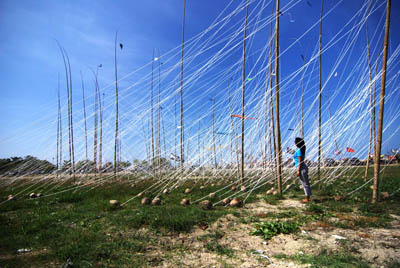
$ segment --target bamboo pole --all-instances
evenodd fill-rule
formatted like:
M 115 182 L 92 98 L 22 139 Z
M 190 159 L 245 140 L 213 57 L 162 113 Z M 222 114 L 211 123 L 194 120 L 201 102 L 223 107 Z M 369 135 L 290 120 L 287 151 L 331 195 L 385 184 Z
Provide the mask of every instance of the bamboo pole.
M 270 147 L 271 147 L 271 143 L 272 143 L 273 146 L 272 146 L 273 148 L 270 148 L 271 151 L 271 161 L 275 162 L 275 168 L 274 169 L 275 172 L 274 173 L 276 182 L 278 179 L 276 168 L 277 167 L 277 157 L 276 157 L 276 152 L 278 151 L 276 150 L 276 137 L 275 137 L 275 116 L 274 116 L 274 110 L 273 110 L 273 79 L 272 79 L 272 59 L 273 59 L 272 53 L 273 53 L 273 39 L 272 36 L 273 36 L 273 25 L 271 21 L 271 28 L 270 28 L 270 40 L 272 41 L 270 42 L 270 51 L 269 51 L 269 65 L 270 82 L 269 85 L 270 85 L 270 89 L 269 90 L 270 91 L 270 125 L 272 126 L 270 127 Z M 272 5 L 272 13 L 274 13 L 274 5 Z M 272 149 L 273 149 L 273 151 L 275 155 L 275 157 L 272 157 Z M 272 137 L 272 142 L 271 142 L 271 137 Z
M 214 166 L 216 170 L 217 168 L 216 149 L 215 136 L 215 94 L 212 100 L 213 103 L 212 108 L 212 134 L 213 146 L 213 150 Z
M 281 144 L 280 121 L 279 98 L 279 93 L 280 95 L 279 88 L 279 19 L 280 13 L 279 15 L 280 1 L 278 0 L 276 2 L 276 15 L 275 30 L 276 34 L 275 43 L 275 85 L 276 119 L 276 147 L 277 169 L 277 178 L 278 190 L 279 194 L 282 194 L 282 159 Z
M 118 125 L 119 121 L 118 108 L 118 85 L 117 66 L 117 41 L 118 31 L 116 31 L 115 40 L 115 53 L 114 57 L 115 69 L 115 88 L 116 92 L 115 99 L 116 110 L 115 123 L 115 132 L 114 151 L 114 176 L 116 176 L 118 172 L 119 167 L 118 166 L 117 160 L 118 140 Z
M 233 119 L 234 118 L 230 117 L 231 123 L 231 153 L 234 149 L 236 157 L 236 163 L 237 175 L 240 176 L 239 154 L 238 151 L 239 150 L 238 145 L 238 138 L 236 137 L 236 133 Z M 231 89 L 229 86 L 229 103 L 230 115 L 234 114 L 233 113 L 233 110 L 231 102 Z M 235 148 L 233 149 L 233 141 L 234 143 Z M 232 166 L 233 164 L 233 159 L 232 161 Z M 232 78 L 231 79 L 232 81 Z
M 269 112 L 268 105 L 268 70 L 266 70 L 266 88 L 264 94 L 264 138 L 263 157 L 263 170 L 266 170 L 266 162 L 267 156 L 266 158 L 267 152 L 267 143 L 269 124 L 268 118 L 269 120 L 269 116 L 268 110 Z M 268 124 L 268 128 L 267 126 Z
M 265 146 L 263 146 L 263 137 L 261 125 L 261 120 L 257 120 L 257 124 L 258 132 L 259 143 L 261 146 L 260 150 L 257 156 L 256 155 L 255 164 L 257 167 L 257 162 L 258 156 L 261 156 L 262 162 L 262 168 L 264 168 L 263 160 L 264 158 L 264 150 Z M 265 120 L 264 122 L 264 127 L 265 125 Z
M 64 50 L 61 45 L 57 41 L 61 54 L 62 55 L 65 69 L 66 82 L 67 92 L 67 108 L 68 128 L 68 139 L 69 157 L 69 161 L 70 165 L 69 170 L 69 174 L 71 174 L 72 166 L 72 160 L 71 141 L 71 133 L 70 128 L 71 130 L 70 121 L 70 95 L 68 74 L 68 70 L 66 60 L 66 56 Z
M 183 18 L 182 29 L 182 43 L 181 58 L 181 62 L 180 83 L 180 132 L 180 149 L 181 157 L 180 162 L 181 168 L 183 171 L 184 159 L 184 134 L 183 113 L 183 73 L 184 53 L 184 36 L 185 30 L 184 32 L 185 20 L 186 0 L 184 0 Z
M 271 113 L 269 113 L 268 123 L 269 125 L 269 135 L 268 133 L 269 139 L 269 148 L 270 164 L 273 170 L 274 170 L 274 168 L 272 164 L 275 159 L 273 156 L 274 150 L 273 152 L 273 147 L 275 147 L 275 138 L 274 140 L 272 136 L 275 136 L 273 127 L 274 125 L 274 120 Z M 270 110 L 272 110 L 272 99 L 270 102 Z M 276 172 L 274 172 L 275 176 L 275 180 L 276 178 Z
M 103 138 L 103 119 L 104 101 L 104 93 L 102 94 L 103 98 L 101 98 L 100 92 L 99 94 L 100 114 L 100 135 L 99 152 L 99 158 L 98 169 L 101 176 L 102 168 L 102 156 Z
M 166 142 L 165 127 L 163 114 L 161 113 L 161 120 L 162 128 L 163 144 L 165 156 L 167 153 L 166 146 Z M 161 107 L 161 111 L 163 110 L 163 107 Z
M 366 21 L 366 36 L 368 63 L 369 77 L 370 81 L 369 85 L 370 89 L 370 112 L 371 116 L 370 121 L 370 132 L 369 147 L 367 157 L 366 168 L 365 170 L 364 181 L 366 181 L 368 176 L 369 170 L 370 161 L 370 157 L 373 140 L 373 123 L 374 119 L 373 114 L 373 106 L 372 108 L 373 102 L 373 97 L 372 76 L 371 64 L 370 55 L 370 47 L 369 40 L 368 25 L 368 21 L 370 13 L 369 12 Z M 371 1 L 369 4 L 368 11 L 370 10 Z
M 59 74 L 58 77 L 58 87 L 57 91 L 58 101 L 58 107 L 57 124 L 57 172 L 59 169 L 61 160 L 61 158 L 59 162 L 59 155 L 61 150 L 60 149 L 60 115 L 61 111 L 60 100 L 60 85 Z
M 73 115 L 72 106 L 72 75 L 70 62 L 69 57 L 66 51 L 64 49 L 64 53 L 65 52 L 68 65 L 69 79 L 69 87 L 70 107 L 70 119 L 69 117 L 70 122 L 70 126 L 71 144 L 71 156 L 72 160 L 71 165 L 73 177 L 75 183 L 75 166 L 74 149 L 74 145 L 73 126 L 73 118 L 72 113 Z
M 151 166 L 154 174 L 154 167 L 155 155 L 154 136 L 154 129 L 153 110 L 153 92 L 154 74 L 154 63 L 155 51 L 153 48 L 152 67 L 151 85 L 150 100 L 150 107 L 151 105 L 150 111 L 151 115 L 150 113 L 151 134 L 151 139 L 152 153 Z
M 158 93 L 157 108 L 158 112 L 157 117 L 157 146 L 158 166 L 160 176 L 161 174 L 161 124 L 160 120 L 161 120 L 160 104 L 161 100 L 160 101 L 161 93 L 161 82 L 160 75 L 161 69 L 160 71 L 161 65 L 160 61 L 159 60 L 158 69 Z M 160 58 L 160 54 L 159 52 L 159 56 Z
M 233 164 L 233 119 L 231 115 L 230 117 L 231 128 L 230 139 L 230 162 L 232 166 Z M 232 115 L 232 111 L 231 96 L 231 87 L 230 83 L 231 79 L 229 80 L 228 81 L 228 94 L 229 110 L 229 114 Z
M 68 55 L 64 48 L 60 45 L 58 41 L 57 42 L 57 43 L 61 52 L 63 59 L 65 70 L 66 80 L 67 90 L 68 112 L 68 126 L 69 148 L 69 160 L 70 164 L 69 173 L 74 175 L 73 176 L 75 182 L 74 156 L 73 141 L 73 136 L 72 115 L 72 87 L 71 68 Z
M 200 122 L 201 124 L 201 119 L 199 118 L 201 118 L 199 115 L 198 128 L 198 151 L 199 149 L 198 155 L 199 167 L 200 169 L 201 163 L 201 148 L 200 133 L 201 127 Z
M 375 203 L 379 200 L 379 182 L 380 162 L 380 158 L 382 142 L 383 121 L 384 111 L 385 92 L 386 82 L 386 74 L 387 64 L 388 46 L 389 36 L 390 18 L 391 4 L 391 0 L 387 0 L 386 17 L 385 31 L 384 44 L 383 58 L 382 67 L 381 90 L 379 105 L 378 129 L 377 136 L 377 142 L 375 156 L 375 162 L 374 160 L 375 165 L 374 176 L 373 195 L 372 202 Z
M 248 9 L 250 0 L 247 1 L 246 10 L 245 23 L 244 28 L 243 49 L 243 55 L 242 76 L 242 105 L 241 132 L 241 168 L 240 172 L 241 182 L 243 185 L 244 181 L 244 158 L 245 154 L 244 149 L 244 138 L 245 126 L 244 122 L 245 112 L 245 54 L 246 41 L 247 33 L 247 29 Z
M 59 106 L 59 127 L 60 131 L 59 140 L 59 155 L 60 166 L 62 169 L 63 161 L 62 152 L 63 148 L 62 139 L 62 118 L 61 105 L 61 101 L 59 98 L 58 108 Z M 60 93 L 60 80 L 58 76 L 58 89 Z
M 377 82 L 376 78 L 374 82 L 373 97 L 372 113 L 373 121 L 373 128 L 372 126 L 373 132 L 373 140 L 374 152 L 376 152 L 376 120 L 375 122 L 376 115 L 375 111 L 376 101 L 376 92 Z M 377 77 L 378 66 L 378 62 L 380 61 L 377 60 L 375 68 L 375 72 L 374 77 Z
M 319 46 L 319 91 L 318 98 L 319 96 L 318 115 L 318 165 L 317 169 L 318 168 L 317 172 L 318 180 L 320 180 L 320 169 L 321 163 L 322 147 L 322 143 L 321 139 L 322 139 L 321 131 L 322 117 L 321 113 L 322 99 L 322 47 L 322 28 L 323 6 L 324 0 L 321 0 L 321 4 L 320 23 Z
M 303 63 L 303 67 L 302 82 L 302 87 L 301 104 L 301 136 L 304 140 L 304 86 L 305 68 L 305 58 L 302 54 Z
M 147 139 L 145 139 L 146 151 L 146 158 L 148 162 L 149 164 L 150 162 L 151 153 L 150 150 L 150 145 Z M 143 133 L 144 133 L 143 137 L 148 137 L 150 133 L 149 121 L 147 121 L 148 125 L 147 123 L 147 132 L 143 126 Z
M 191 139 L 188 139 L 187 142 L 186 150 L 186 154 L 184 155 L 187 155 L 187 159 L 190 159 L 189 155 L 190 153 L 190 143 Z M 190 165 L 190 162 L 189 163 Z
M 268 91 L 270 91 L 270 101 L 269 118 L 268 122 L 269 126 L 269 136 L 270 154 L 270 158 L 271 162 L 274 159 L 272 155 L 272 150 L 276 151 L 275 132 L 274 116 L 273 107 L 273 94 L 272 90 L 273 86 L 272 71 L 272 63 L 273 41 L 273 25 L 271 21 L 270 34 L 270 38 L 269 36 L 270 44 L 268 59 L 268 65 L 269 67 L 267 72 L 266 73 L 266 79 L 265 102 L 265 109 L 266 109 L 265 113 L 267 113 L 267 107 Z M 266 123 L 265 124 L 265 141 L 267 136 Z M 272 2 L 272 15 L 274 12 L 274 5 Z M 272 143 L 271 139 L 273 136 L 273 150 L 272 147 Z M 275 161 L 276 163 L 276 159 L 275 157 Z M 266 147 L 265 150 L 266 152 Z
M 235 138 L 236 161 L 237 170 L 237 174 L 239 178 L 240 176 L 240 168 L 241 170 L 240 160 L 239 153 L 240 155 L 239 142 L 239 126 L 235 126 L 234 132 L 233 134 Z M 238 133 L 238 135 L 235 134 Z
M 86 113 L 85 96 L 85 92 L 83 78 L 82 71 L 80 71 L 81 76 L 82 88 L 82 94 L 83 106 L 84 118 L 85 136 L 85 143 L 86 157 L 86 161 L 88 158 L 88 154 L 87 137 L 87 120 Z
M 93 149 L 93 158 L 94 172 L 97 173 L 97 157 L 98 139 L 98 135 L 97 137 L 98 131 L 98 83 L 97 72 L 96 70 L 95 79 L 95 95 L 94 93 L 95 98 L 94 111 L 94 130 Z
M 119 166 L 121 162 L 121 153 L 120 153 L 122 150 L 122 141 L 120 137 L 118 140 L 119 147 L 118 145 L 118 162 Z
M 178 128 L 177 121 L 177 98 L 175 94 L 174 112 L 175 127 L 174 132 L 175 132 L 174 135 L 174 154 L 176 160 L 177 154 L 177 126 Z

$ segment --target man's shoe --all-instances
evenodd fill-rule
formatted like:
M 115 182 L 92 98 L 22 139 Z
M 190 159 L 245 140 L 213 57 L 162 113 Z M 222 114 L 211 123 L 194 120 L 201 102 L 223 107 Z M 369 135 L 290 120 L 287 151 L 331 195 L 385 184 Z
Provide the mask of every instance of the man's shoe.
M 303 200 L 302 199 L 301 203 L 306 203 L 310 202 L 310 197 L 308 196 Z

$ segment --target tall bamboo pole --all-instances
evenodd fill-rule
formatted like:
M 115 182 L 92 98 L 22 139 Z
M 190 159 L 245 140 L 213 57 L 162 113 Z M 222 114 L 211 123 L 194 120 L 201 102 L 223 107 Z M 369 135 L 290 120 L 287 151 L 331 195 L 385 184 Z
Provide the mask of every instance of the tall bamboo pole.
M 270 88 L 270 126 L 271 124 L 270 133 L 270 148 L 271 146 L 271 142 L 273 145 L 271 149 L 271 160 L 272 162 L 273 160 L 275 168 L 277 165 L 276 143 L 275 130 L 275 119 L 273 105 L 273 78 L 272 80 L 273 72 L 272 64 L 273 56 L 273 37 L 272 39 L 273 33 L 273 25 L 271 21 L 270 36 L 270 41 L 271 39 L 270 46 L 269 56 L 269 60 Z M 275 178 L 276 182 L 278 179 L 276 168 L 274 170 Z M 272 148 L 275 155 L 276 156 L 272 158 Z M 274 5 L 272 5 L 272 13 L 274 13 Z M 272 138 L 272 143 L 271 140 L 271 136 Z
M 66 57 L 64 53 L 66 53 L 59 43 L 57 42 L 58 45 L 60 49 L 63 59 L 65 70 L 66 81 L 67 93 L 67 108 L 68 128 L 68 139 L 69 157 L 69 161 L 70 165 L 69 170 L 69 174 L 71 174 L 72 166 L 72 159 L 71 140 L 71 133 L 70 128 L 71 130 L 70 122 L 71 124 L 70 117 L 70 94 L 69 85 L 68 70 L 66 61 Z
M 155 49 L 153 49 L 152 66 L 151 86 L 150 99 L 150 107 L 151 105 L 150 111 L 151 115 L 150 113 L 151 134 L 151 138 L 152 154 L 151 164 L 153 172 L 154 172 L 155 151 L 154 140 L 154 130 L 153 111 L 153 92 L 154 74 L 154 65 Z
M 183 73 L 184 53 L 184 36 L 185 16 L 186 4 L 186 0 L 184 0 L 183 18 L 182 29 L 182 42 L 181 59 L 181 63 L 180 84 L 180 133 L 180 143 L 181 157 L 180 162 L 181 168 L 183 171 L 184 157 L 184 134 L 183 113 Z
M 119 167 L 118 166 L 117 160 L 118 140 L 118 125 L 119 121 L 118 108 L 118 85 L 117 66 L 117 41 L 118 31 L 116 31 L 115 40 L 115 53 L 114 57 L 115 69 L 115 88 L 116 92 L 115 99 L 116 110 L 115 121 L 115 133 L 114 152 L 114 176 L 116 176 L 118 172 Z M 121 47 L 122 49 L 122 44 Z
M 157 110 L 157 149 L 158 163 L 159 173 L 161 176 L 161 121 L 161 108 L 160 104 L 161 100 L 161 77 L 160 79 L 161 65 L 160 61 L 159 59 L 158 70 L 158 91 Z
M 98 169 L 101 175 L 102 169 L 102 157 L 103 139 L 103 119 L 104 101 L 104 92 L 102 95 L 102 99 L 100 94 L 99 92 L 100 115 L 100 135 L 99 152 L 99 158 Z
M 80 71 L 81 76 L 82 88 L 82 95 L 83 105 L 84 117 L 85 135 L 85 142 L 86 156 L 86 160 L 88 160 L 88 154 L 87 137 L 87 120 L 86 113 L 85 96 L 85 92 L 83 78 L 82 71 Z
M 266 162 L 267 156 L 266 158 L 267 152 L 267 145 L 268 145 L 267 141 L 269 125 L 268 116 L 269 118 L 268 107 L 268 70 L 266 70 L 266 88 L 264 94 L 264 136 L 263 159 L 263 168 L 265 171 L 266 167 Z M 268 128 L 267 126 L 268 123 Z
M 199 115 L 198 128 L 198 152 L 199 150 L 198 155 L 199 167 L 200 169 L 201 163 L 201 144 L 200 133 L 201 127 L 200 123 L 201 123 L 200 117 Z
M 161 117 L 162 131 L 163 143 L 164 153 L 167 154 L 166 146 L 166 142 L 165 127 L 163 114 L 161 113 Z M 163 107 L 161 107 L 161 111 L 163 110 Z
M 220 149 L 219 150 L 219 158 L 220 156 L 219 164 L 222 169 L 224 166 L 224 160 L 222 146 L 221 137 L 217 137 L 217 143 L 220 145 L 218 145 Z
M 276 135 L 274 135 L 274 129 L 271 127 L 275 124 L 274 123 L 271 112 L 270 111 L 268 120 L 269 130 L 269 135 L 268 133 L 269 139 L 269 151 L 270 161 L 270 165 L 272 168 L 273 171 L 274 169 L 272 164 L 275 158 L 273 156 L 274 150 L 273 152 L 273 147 L 275 147 L 275 140 L 271 137 Z M 270 106 L 273 106 L 272 105 L 272 99 L 270 102 Z M 276 179 L 276 172 L 274 172 L 275 176 Z M 274 109 L 271 107 L 270 110 Z
M 97 167 L 97 157 L 98 139 L 98 135 L 97 137 L 98 131 L 98 83 L 97 72 L 96 70 L 95 79 L 95 91 L 94 98 L 95 96 L 94 111 L 94 130 L 93 149 L 93 159 L 94 171 L 96 174 L 98 170 Z
M 146 158 L 149 164 L 149 168 L 150 167 L 151 149 L 151 145 L 149 144 L 150 142 L 146 139 L 145 138 L 146 148 L 146 154 L 147 158 Z M 148 137 L 150 134 L 150 124 L 148 120 L 147 122 L 147 133 L 144 129 L 143 133 L 144 131 L 144 137 Z
M 273 160 L 272 151 L 272 143 L 271 139 L 273 136 L 273 148 L 274 152 L 276 151 L 275 132 L 274 116 L 273 107 L 273 93 L 272 88 L 273 90 L 272 68 L 273 38 L 273 25 L 271 21 L 270 34 L 270 38 L 269 36 L 270 44 L 268 59 L 268 70 L 266 73 L 266 78 L 265 101 L 265 110 L 266 108 L 265 114 L 267 114 L 268 107 L 267 109 L 268 90 L 270 93 L 270 100 L 269 107 L 270 105 L 269 114 L 269 118 L 268 122 L 269 128 L 269 136 L 270 154 L 270 158 L 271 162 Z M 265 124 L 265 141 L 267 136 L 267 132 L 266 123 Z M 274 12 L 274 6 L 272 3 L 272 15 Z M 266 143 L 265 146 L 266 147 Z M 266 152 L 266 148 L 265 149 Z
M 70 95 L 69 86 L 68 71 L 64 50 L 61 45 L 57 41 L 61 54 L 62 55 L 65 69 L 66 82 L 67 92 L 67 108 L 68 128 L 68 139 L 69 159 L 70 166 L 69 170 L 69 174 L 71 174 L 72 155 L 71 148 L 71 142 L 70 119 L 70 100 L 69 93 Z
M 185 155 L 187 155 L 187 159 L 190 159 L 189 155 L 190 153 L 190 143 L 191 139 L 190 138 L 187 140 L 186 153 Z M 190 165 L 190 162 L 189 163 Z
M 62 169 L 63 161 L 63 157 L 62 150 L 63 152 L 62 135 L 62 118 L 61 105 L 61 101 L 59 97 L 59 104 L 58 102 L 59 112 L 59 128 L 60 132 L 59 139 L 59 156 L 60 166 Z M 58 77 L 58 89 L 60 93 L 60 81 Z
M 242 62 L 243 60 L 242 71 L 242 105 L 241 132 L 241 170 L 240 175 L 242 185 L 244 182 L 244 158 L 245 154 L 244 149 L 244 143 L 245 121 L 244 123 L 245 117 L 245 49 L 246 47 L 247 29 L 248 9 L 250 0 L 247 1 L 246 10 L 245 23 L 244 28 L 243 49 L 243 57 Z
M 321 131 L 322 117 L 321 113 L 322 99 L 322 28 L 323 6 L 324 0 L 321 0 L 321 4 L 320 23 L 319 46 L 319 91 L 318 98 L 319 96 L 318 125 L 319 123 L 318 132 L 318 168 L 317 172 L 318 180 L 320 179 L 320 169 L 321 163 L 322 147 L 322 143 L 321 139 L 322 139 Z
M 371 64 L 370 55 L 370 47 L 369 40 L 368 25 L 368 21 L 370 13 L 369 12 L 366 21 L 366 36 L 368 63 L 369 77 L 370 81 L 369 85 L 370 89 L 370 112 L 371 116 L 370 121 L 370 132 L 369 147 L 367 157 L 366 167 L 365 172 L 364 179 L 366 182 L 368 175 L 369 171 L 370 157 L 373 140 L 373 121 L 375 120 L 373 116 L 373 97 L 372 76 Z M 372 2 L 369 3 L 368 12 L 370 7 L 371 3 Z
M 57 137 L 56 154 L 56 170 L 60 169 L 59 168 L 59 134 L 60 136 L 59 131 L 59 112 L 58 110 L 57 117 Z
M 232 111 L 231 96 L 231 84 L 230 86 L 231 79 L 229 79 L 228 82 L 228 97 L 229 107 L 230 121 L 231 125 L 230 142 L 230 162 L 232 166 L 233 164 L 233 119 L 231 115 L 232 115 Z
M 236 134 L 233 117 L 232 116 L 230 117 L 231 123 L 231 153 L 234 149 L 235 153 L 236 159 L 236 170 L 239 177 L 240 175 L 239 155 L 238 150 L 239 152 L 238 143 L 238 137 L 237 139 Z M 229 86 L 229 103 L 230 115 L 234 114 L 233 113 L 232 103 L 231 96 L 231 89 Z M 233 159 L 232 161 L 232 166 L 233 164 Z M 233 150 L 233 146 L 235 147 Z M 234 146 L 233 144 L 234 141 Z
M 305 68 L 305 58 L 302 54 L 303 63 L 303 67 L 302 82 L 302 87 L 301 104 L 301 137 L 304 138 L 304 86 Z
M 59 169 L 61 163 L 62 166 L 60 155 L 59 155 L 62 149 L 62 146 L 60 151 L 60 116 L 61 112 L 60 97 L 60 83 L 59 74 L 58 76 L 58 87 L 57 91 L 58 101 L 58 107 L 57 124 L 57 172 Z
M 62 48 L 60 44 L 57 42 L 61 51 L 63 57 L 65 69 L 66 77 L 67 90 L 68 108 L 68 125 L 69 147 L 69 155 L 70 167 L 69 171 L 70 175 L 72 173 L 75 181 L 74 157 L 73 136 L 72 115 L 72 87 L 71 68 L 68 55 L 64 48 Z
M 217 170 L 217 164 L 216 149 L 215 132 L 215 94 L 212 100 L 212 131 L 213 149 L 214 166 Z
M 265 146 L 263 146 L 263 139 L 264 141 L 263 137 L 261 125 L 261 120 L 257 120 L 257 126 L 258 130 L 259 142 L 261 149 L 260 147 L 259 155 L 256 156 L 256 159 L 258 159 L 258 156 L 261 156 L 262 162 L 262 168 L 264 168 L 264 162 L 263 160 L 265 155 L 264 150 Z M 255 160 L 255 164 L 257 167 L 257 160 Z M 264 97 L 264 103 L 265 101 L 265 95 Z M 265 125 L 265 120 L 264 122 L 264 127 Z
M 380 158 L 382 142 L 383 121 L 384 111 L 385 92 L 386 82 L 386 76 L 387 62 L 388 48 L 389 32 L 390 22 L 391 0 L 387 0 L 386 19 L 385 31 L 384 44 L 383 58 L 382 67 L 381 90 L 379 105 L 378 129 L 377 136 L 377 141 L 374 164 L 375 163 L 374 177 L 373 194 L 373 198 L 372 202 L 375 203 L 379 200 L 379 182 L 380 162 Z
M 74 149 L 74 145 L 73 126 L 73 118 L 72 113 L 73 115 L 72 106 L 72 102 L 73 104 L 72 97 L 72 74 L 70 62 L 69 57 L 66 51 L 64 50 L 66 57 L 68 65 L 69 81 L 69 88 L 70 108 L 70 115 L 69 113 L 70 126 L 71 146 L 71 155 L 72 163 L 71 161 L 72 172 L 74 180 L 75 182 L 75 166 Z
M 374 82 L 373 95 L 372 113 L 373 121 L 373 127 L 372 125 L 373 133 L 373 139 L 374 153 L 376 150 L 376 120 L 375 122 L 376 115 L 375 111 L 376 101 L 376 92 L 377 82 L 376 78 Z M 379 67 L 378 62 L 379 62 L 378 59 L 376 63 L 374 77 L 377 77 L 378 65 Z
M 118 140 L 119 147 L 118 145 L 118 161 L 119 165 L 121 162 L 122 157 L 121 159 L 121 153 L 120 153 L 122 150 L 122 141 L 120 137 Z
M 272 153 L 272 148 L 275 156 L 270 160 L 273 160 L 275 168 L 274 167 L 275 171 L 274 173 L 276 182 L 278 179 L 278 175 L 276 167 L 278 166 L 277 153 L 277 146 L 276 137 L 275 132 L 276 134 L 275 127 L 275 117 L 273 107 L 273 84 L 272 79 L 271 77 L 271 81 L 270 98 L 270 122 L 271 126 L 270 137 L 272 137 L 272 142 L 270 142 L 273 146 L 272 145 L 271 151 Z
M 174 112 L 175 129 L 174 130 L 174 154 L 176 160 L 177 154 L 177 127 L 178 129 L 177 120 L 177 96 L 175 95 Z
M 237 174 L 239 178 L 240 176 L 240 172 L 241 168 L 240 161 L 239 153 L 240 155 L 239 142 L 239 126 L 235 126 L 234 132 L 233 134 L 235 138 L 235 146 L 236 156 L 236 160 Z M 238 133 L 238 135 L 235 134 Z
M 374 154 L 375 156 L 376 148 L 376 120 L 375 122 L 376 116 L 375 108 L 376 104 L 376 95 L 377 79 L 375 79 L 374 79 L 373 93 L 372 96 L 372 114 L 373 122 L 372 120 L 373 142 L 373 148 Z M 378 60 L 377 58 L 375 67 L 374 76 L 376 78 L 377 76 L 377 75 L 379 64 L 379 58 Z M 382 50 L 383 44 L 382 42 L 382 45 L 380 49 L 381 50 Z
M 278 0 L 276 2 L 276 15 L 275 30 L 276 34 L 275 43 L 275 84 L 276 118 L 276 143 L 277 173 L 277 178 L 278 190 L 279 194 L 282 194 L 282 157 L 281 144 L 280 121 L 279 98 L 280 91 L 279 86 L 279 19 L 280 13 L 279 15 L 280 1 Z

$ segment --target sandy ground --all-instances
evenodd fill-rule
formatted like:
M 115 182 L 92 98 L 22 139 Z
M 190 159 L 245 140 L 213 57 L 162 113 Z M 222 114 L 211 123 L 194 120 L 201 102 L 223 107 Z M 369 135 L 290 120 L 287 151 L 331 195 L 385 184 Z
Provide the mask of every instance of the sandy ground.
M 373 267 L 385 267 L 386 262 L 400 259 L 400 216 L 392 215 L 395 219 L 389 229 L 375 229 L 371 228 L 359 230 L 324 228 L 317 225 L 311 226 L 297 235 L 279 235 L 266 242 L 261 237 L 249 235 L 254 225 L 247 223 L 241 223 L 240 219 L 230 214 L 221 218 L 206 229 L 198 227 L 188 234 L 160 238 L 163 245 L 172 245 L 170 254 L 155 249 L 155 255 L 162 259 L 162 265 L 157 267 L 239 267 L 243 268 L 262 267 L 278 268 L 283 267 L 310 267 L 310 264 L 301 265 L 294 262 L 277 259 L 272 256 L 279 254 L 293 255 L 298 254 L 316 254 L 324 248 L 334 251 L 341 250 L 349 250 L 356 256 L 360 256 Z M 304 205 L 296 200 L 285 200 L 278 206 L 269 205 L 262 201 L 246 205 L 241 209 L 250 215 L 255 215 L 279 210 L 280 207 L 302 209 Z M 234 250 L 234 257 L 229 257 L 211 252 L 204 247 L 207 242 L 198 238 L 205 235 L 215 233 L 215 231 L 226 233 L 218 240 L 219 244 L 230 249 Z M 258 251 L 262 256 L 257 256 L 253 251 Z M 336 235 L 345 239 L 338 239 L 333 236 Z M 174 247 L 180 250 L 173 251 Z

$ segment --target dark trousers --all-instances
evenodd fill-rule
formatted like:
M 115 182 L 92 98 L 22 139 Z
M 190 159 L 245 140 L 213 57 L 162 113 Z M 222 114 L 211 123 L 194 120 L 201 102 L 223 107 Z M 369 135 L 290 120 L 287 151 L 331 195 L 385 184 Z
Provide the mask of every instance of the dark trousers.
M 311 189 L 309 181 L 308 172 L 308 167 L 303 162 L 300 167 L 300 174 L 299 178 L 301 182 L 304 189 L 305 195 L 307 196 L 311 196 Z

